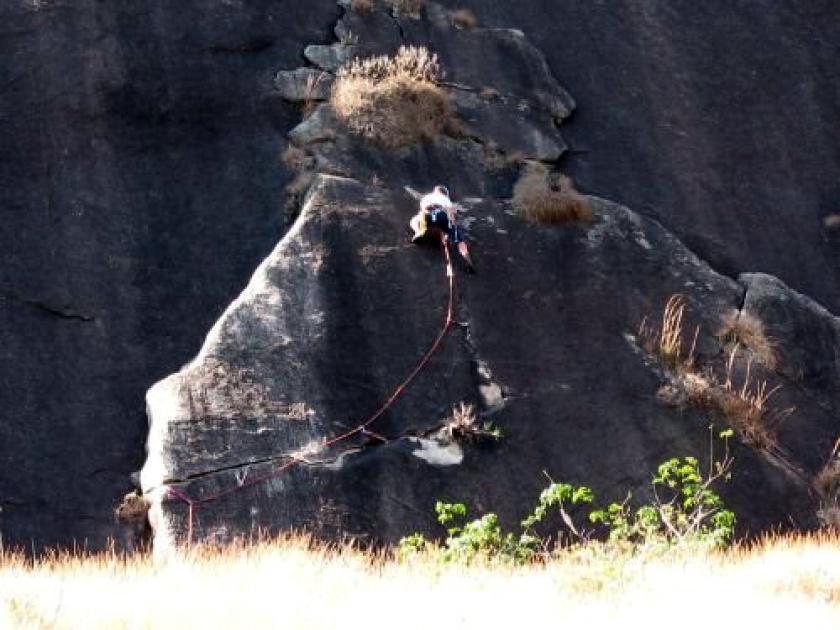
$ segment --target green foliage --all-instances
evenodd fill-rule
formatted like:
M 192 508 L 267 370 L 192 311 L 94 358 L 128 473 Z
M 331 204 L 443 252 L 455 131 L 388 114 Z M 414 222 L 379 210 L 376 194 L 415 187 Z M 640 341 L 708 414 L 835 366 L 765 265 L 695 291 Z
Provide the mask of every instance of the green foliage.
M 533 559 L 539 539 L 526 534 L 518 536 L 503 532 L 496 514 L 488 513 L 477 519 L 465 522 L 467 511 L 466 505 L 459 503 L 451 504 L 438 501 L 435 506 L 438 522 L 447 527 L 447 537 L 442 546 L 427 540 L 423 535 L 416 533 L 400 540 L 399 550 L 403 556 L 426 552 L 437 554 L 442 561 L 472 561 L 479 558 L 488 561 L 495 561 L 519 563 Z
M 594 496 L 590 488 L 582 486 L 577 487 L 566 484 L 552 482 L 550 486 L 541 492 L 538 505 L 532 513 L 521 522 L 522 527 L 528 531 L 544 518 L 550 508 L 556 506 L 564 523 L 574 535 L 581 537 L 564 507 L 564 503 L 576 505 L 585 503 L 592 504 Z
M 609 532 L 609 541 L 615 544 L 648 545 L 654 544 L 667 546 L 686 543 L 703 543 L 721 546 L 728 542 L 734 533 L 735 517 L 733 512 L 724 509 L 723 503 L 719 496 L 709 488 L 709 480 L 702 477 L 697 460 L 691 456 L 683 459 L 675 458 L 661 464 L 653 481 L 654 486 L 661 485 L 669 489 L 671 497 L 667 502 L 661 499 L 657 491 L 654 504 L 645 505 L 633 512 L 627 506 L 627 502 L 610 504 L 606 509 L 593 511 L 590 515 L 591 522 L 604 524 Z
M 704 475 L 695 457 L 673 458 L 661 464 L 652 480 L 654 501 L 631 511 L 629 505 L 631 494 L 621 503 L 613 503 L 603 509 L 592 510 L 589 514 L 589 521 L 605 528 L 608 548 L 621 552 L 699 544 L 714 547 L 723 546 L 732 539 L 736 519 L 733 512 L 725 508 L 722 499 L 710 488 L 715 482 L 729 480 L 732 461 L 728 451 L 728 440 L 732 435 L 731 429 L 718 434 L 726 446 L 722 460 L 715 460 L 712 427 L 710 427 L 710 462 L 708 472 Z M 465 504 L 436 502 L 437 520 L 446 527 L 447 537 L 442 545 L 429 540 L 417 533 L 400 540 L 400 552 L 404 555 L 419 553 L 435 553 L 443 562 L 482 560 L 520 563 L 535 560 L 540 550 L 549 549 L 550 539 L 538 536 L 533 530 L 555 507 L 569 533 L 578 544 L 590 542 L 591 532 L 582 532 L 575 526 L 565 506 L 592 504 L 595 497 L 589 487 L 552 482 L 540 495 L 538 505 L 521 523 L 523 531 L 519 535 L 503 531 L 496 514 L 490 513 L 468 522 Z
M 485 436 L 492 439 L 499 440 L 503 438 L 504 434 L 501 429 L 492 422 L 485 422 L 482 426 L 482 431 Z

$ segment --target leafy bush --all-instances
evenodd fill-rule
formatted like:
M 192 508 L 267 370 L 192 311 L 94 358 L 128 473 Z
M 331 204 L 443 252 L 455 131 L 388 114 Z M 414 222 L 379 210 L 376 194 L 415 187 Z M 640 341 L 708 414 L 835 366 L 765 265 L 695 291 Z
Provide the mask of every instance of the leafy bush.
M 655 500 L 653 504 L 645 505 L 633 512 L 628 509 L 626 503 L 613 503 L 604 510 L 598 510 L 590 513 L 590 520 L 594 523 L 603 523 L 609 530 L 609 542 L 621 545 L 668 546 L 699 543 L 719 547 L 724 545 L 732 538 L 736 518 L 733 512 L 725 509 L 722 500 L 709 486 L 720 478 L 728 479 L 731 460 L 727 453 L 723 460 L 712 464 L 712 469 L 705 478 L 701 473 L 698 460 L 692 457 L 674 458 L 661 464 L 653 481 Z M 658 489 L 663 489 L 670 495 L 666 501 L 660 495 Z M 730 430 L 721 434 L 727 439 L 733 434 Z
M 422 534 L 416 533 L 401 539 L 399 546 L 400 553 L 405 557 L 418 553 L 424 553 L 436 556 L 443 562 L 470 562 L 476 560 L 511 562 L 518 563 L 529 561 L 535 557 L 539 539 L 526 533 L 518 535 L 503 532 L 495 513 L 488 513 L 475 520 L 464 522 L 467 512 L 466 506 L 461 503 L 450 504 L 438 501 L 435 507 L 439 524 L 446 526 L 447 536 L 442 545 L 428 540 Z
M 606 539 L 603 549 L 625 553 L 651 548 L 668 549 L 678 546 L 699 545 L 711 548 L 723 547 L 734 535 L 735 514 L 724 507 L 722 500 L 710 487 L 719 480 L 729 480 L 732 460 L 727 449 L 732 430 L 719 433 L 725 444 L 725 452 L 720 462 L 714 459 L 713 446 L 710 446 L 710 468 L 704 476 L 695 457 L 673 458 L 661 464 L 652 480 L 655 500 L 632 511 L 628 505 L 631 495 L 626 500 L 589 513 L 590 523 L 603 526 Z M 599 545 L 592 538 L 593 532 L 579 530 L 566 509 L 570 505 L 593 504 L 594 496 L 589 487 L 552 482 L 540 495 L 538 505 L 521 523 L 522 533 L 504 532 L 495 513 L 490 513 L 471 521 L 466 521 L 467 509 L 464 504 L 438 502 L 435 507 L 439 523 L 447 528 L 447 536 L 443 543 L 436 543 L 417 533 L 402 539 L 399 548 L 402 555 L 422 553 L 436 556 L 443 562 L 480 560 L 494 562 L 520 563 L 533 561 L 548 552 L 552 540 L 540 537 L 533 529 L 555 508 L 573 541 L 580 545 Z

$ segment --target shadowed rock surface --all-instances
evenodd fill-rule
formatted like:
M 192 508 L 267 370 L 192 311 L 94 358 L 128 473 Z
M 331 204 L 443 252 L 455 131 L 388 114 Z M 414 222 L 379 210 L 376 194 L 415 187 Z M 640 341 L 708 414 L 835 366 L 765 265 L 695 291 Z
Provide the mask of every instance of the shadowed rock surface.
M 142 465 L 146 424 L 143 397 L 150 384 L 181 366 L 199 347 L 204 335 L 283 232 L 283 187 L 291 175 L 280 161 L 286 131 L 300 118 L 296 107 L 275 95 L 271 80 L 280 68 L 298 66 L 301 41 L 329 41 L 328 26 L 339 12 L 331 0 L 308 2 L 151 2 L 68 0 L 37 2 L 11 0 L 0 7 L 0 133 L 4 139 L 0 154 L 0 248 L 0 342 L 4 360 L 0 368 L 0 492 L 3 542 L 28 548 L 44 545 L 103 547 L 109 537 L 121 538 L 112 512 L 131 485 L 129 475 Z
M 295 224 L 213 328 L 196 360 L 149 391 L 150 438 L 141 483 L 150 500 L 156 552 L 189 540 L 224 542 L 256 532 L 302 527 L 328 538 L 350 535 L 365 541 L 394 543 L 409 531 L 434 532 L 433 507 L 436 500 L 463 500 L 479 511 L 494 510 L 511 526 L 534 504 L 546 476 L 592 486 L 605 500 L 621 500 L 629 490 L 642 499 L 650 496 L 650 474 L 663 459 L 680 454 L 707 455 L 709 421 L 727 425 L 709 409 L 664 404 L 656 394 L 672 377 L 635 336 L 643 319 L 657 318 L 672 293 L 686 296 L 686 337 L 698 326 L 696 363 L 720 371 L 728 355 L 717 334 L 727 316 L 742 309 L 754 283 L 748 276 L 742 284 L 714 271 L 661 225 L 613 202 L 591 197 L 595 217 L 591 226 L 537 226 L 515 215 L 508 200 L 519 165 L 488 160 L 487 149 L 537 160 L 552 138 L 561 147 L 556 103 L 573 101 L 556 82 L 546 82 L 547 92 L 527 98 L 528 87 L 544 69 L 527 39 L 500 29 L 473 29 L 472 38 L 491 50 L 494 42 L 519 42 L 508 59 L 517 72 L 486 70 L 479 85 L 467 78 L 450 87 L 453 98 L 491 86 L 499 93 L 458 109 L 468 133 L 387 152 L 347 132 L 325 104 L 289 136 L 312 155 L 317 173 Z M 739 515 L 742 534 L 792 525 L 809 529 L 817 524 L 818 497 L 811 484 L 836 436 L 836 397 L 823 386 L 793 388 L 784 372 L 765 371 L 759 376 L 782 387 L 779 400 L 796 407 L 796 432 L 779 431 L 778 447 L 761 450 L 744 437 L 735 443 L 736 483 L 722 491 Z M 407 244 L 403 231 L 416 203 L 402 191 L 405 185 L 424 187 L 444 180 L 463 202 L 462 221 L 478 254 L 479 276 L 458 278 L 456 323 L 441 349 L 405 393 L 366 432 L 332 444 L 332 439 L 365 421 L 412 370 L 441 327 L 448 297 L 441 253 Z M 497 443 L 451 442 L 441 432 L 446 418 L 459 403 L 477 404 L 481 420 L 497 422 L 506 436 Z M 455 41 L 440 6 L 426 4 L 430 17 L 399 24 L 405 37 L 421 32 L 413 42 Z M 377 30 L 394 28 L 387 16 L 347 14 L 335 31 L 363 32 L 375 42 L 376 53 L 389 52 Z M 444 68 L 448 76 L 471 76 L 458 64 L 471 64 L 473 57 L 454 50 Z M 531 129 L 532 143 L 511 135 L 505 117 Z M 756 377 L 750 362 L 739 355 L 732 378 Z M 766 300 L 785 300 L 789 290 L 773 278 L 775 290 Z M 802 306 L 810 314 L 833 326 L 829 313 Z M 359 35 L 353 46 L 365 51 L 367 40 Z
M 376 13 L 362 20 L 348 15 L 335 35 L 354 44 L 334 47 L 333 27 L 340 11 L 333 2 L 116 2 L 19 0 L 0 8 L 0 129 L 5 140 L 0 156 L 0 247 L 0 344 L 3 349 L 0 438 L 0 534 L 6 543 L 29 546 L 81 542 L 95 549 L 119 533 L 111 514 L 140 463 L 146 427 L 142 397 L 149 384 L 181 367 L 282 234 L 283 187 L 292 175 L 277 158 L 300 112 L 278 95 L 276 74 L 308 63 L 329 70 L 354 53 L 389 52 L 404 42 L 430 42 L 461 89 L 453 94 L 461 117 L 473 128 L 474 140 L 446 138 L 390 156 L 342 138 L 318 148 L 319 170 L 359 180 L 328 179 L 305 221 L 309 226 L 336 190 L 351 199 L 371 197 L 368 222 L 402 231 L 412 204 L 400 191 L 404 183 L 420 188 L 445 180 L 460 198 L 479 196 L 473 207 L 509 230 L 507 236 L 480 222 L 472 226 L 482 275 L 460 291 L 485 355 L 496 357 L 493 372 L 518 385 L 543 371 L 571 387 L 558 402 L 550 396 L 539 414 L 564 419 L 563 448 L 576 448 L 564 465 L 550 466 L 561 446 L 514 430 L 497 446 L 468 447 L 461 465 L 438 469 L 406 453 L 418 446 L 401 441 L 347 458 L 343 474 L 325 479 L 318 467 L 295 469 L 304 482 L 283 487 L 289 511 L 296 496 L 300 514 L 249 516 L 265 497 L 234 502 L 207 519 L 221 539 L 261 524 L 316 521 L 391 540 L 432 520 L 427 498 L 472 498 L 477 509 L 498 509 L 515 518 L 543 483 L 538 464 L 581 482 L 627 485 L 625 474 L 642 478 L 644 465 L 624 474 L 625 456 L 645 451 L 645 466 L 688 447 L 702 449 L 704 415 L 649 405 L 664 376 L 651 364 L 647 373 L 622 354 L 642 315 L 656 315 L 671 291 L 682 290 L 711 333 L 718 311 L 675 279 L 657 283 L 622 263 L 636 259 L 618 244 L 580 261 L 580 230 L 538 228 L 541 241 L 504 211 L 516 168 L 483 169 L 490 139 L 510 152 L 551 160 L 568 145 L 563 162 L 584 190 L 619 201 L 664 225 L 713 267 L 733 279 L 750 270 L 771 273 L 835 313 L 840 312 L 839 235 L 822 220 L 838 211 L 840 161 L 838 116 L 840 8 L 828 0 L 803 3 L 575 2 L 444 1 L 451 8 L 472 7 L 482 27 L 522 29 L 492 48 L 487 33 L 446 28 L 447 13 L 431 5 L 419 20 Z M 805 477 L 821 467 L 837 434 L 837 396 L 829 353 L 821 346 L 834 321 L 806 308 L 793 327 L 806 342 L 781 360 L 779 405 L 796 404 L 798 412 L 782 427 L 782 441 Z M 407 249 L 382 261 L 372 291 L 403 292 L 417 303 L 421 286 L 434 313 L 420 323 L 360 322 L 368 348 L 382 326 L 410 336 L 351 390 L 334 394 L 348 400 L 342 418 L 361 416 L 423 348 L 412 343 L 438 326 L 439 255 Z M 789 511 L 798 525 L 808 526 L 813 502 L 771 459 L 739 453 L 742 485 L 730 490 L 750 507 L 747 526 L 765 527 Z M 536 249 L 528 264 L 564 284 L 562 297 L 542 285 L 511 310 L 541 317 L 540 336 L 511 336 L 510 296 L 534 280 L 497 267 L 522 257 L 511 236 Z M 308 417 L 301 383 L 248 386 L 254 376 L 225 386 L 245 397 L 201 412 L 230 420 L 233 406 L 284 394 L 262 417 Z M 579 105 L 560 133 L 545 119 L 568 113 L 568 94 L 551 90 L 529 104 L 532 91 L 499 53 L 527 41 L 539 86 L 564 84 Z M 417 424 L 437 422 L 457 399 L 480 400 L 480 371 L 469 369 L 436 399 L 434 414 L 424 407 Z M 545 329 L 565 331 L 565 351 L 543 365 L 502 355 L 516 342 L 527 357 L 550 337 Z M 277 428 L 269 445 L 248 437 L 244 418 L 222 433 L 271 458 L 293 441 Z M 320 389 L 339 390 L 353 366 L 329 363 L 343 342 L 343 330 L 313 365 L 339 380 Z M 769 328 L 791 314 L 784 286 L 763 302 Z M 329 255 L 345 276 L 363 275 L 354 256 L 342 249 Z M 195 458 L 191 470 L 214 466 L 187 432 L 179 438 Z M 384 529 L 388 509 L 399 500 L 420 510 Z M 498 421 L 528 425 L 534 407 L 505 408 Z M 294 138 L 300 145 L 330 137 L 331 120 L 323 124 Z M 449 359 L 463 371 L 460 327 L 447 339 Z M 309 431 L 320 435 L 335 421 L 331 399 Z M 165 506 L 175 535 L 182 535 L 183 504 Z M 672 260 L 651 253 L 654 277 L 668 277 Z M 491 108 L 478 100 L 489 81 L 504 94 Z M 584 438 L 608 445 L 591 454 L 603 468 L 585 461 Z M 775 487 L 762 501 L 747 491 L 754 479 Z M 362 308 L 334 301 L 333 323 Z M 396 274 L 390 264 L 429 270 L 422 278 Z M 622 419 L 628 434 L 599 423 L 602 415 Z M 691 426 L 672 437 L 662 417 Z M 208 397 L 220 398 L 209 363 L 199 375 L 215 385 Z M 416 419 L 386 418 L 398 433 Z M 321 278 L 305 291 L 336 290 Z M 596 235 L 609 207 L 598 204 Z M 424 385 L 441 388 L 440 370 Z M 601 276 L 576 275 L 592 264 Z M 794 368 L 811 375 L 801 388 Z M 417 494 L 402 500 L 406 479 Z M 540 393 L 518 400 L 536 406 Z M 520 96 L 528 111 L 517 115 Z

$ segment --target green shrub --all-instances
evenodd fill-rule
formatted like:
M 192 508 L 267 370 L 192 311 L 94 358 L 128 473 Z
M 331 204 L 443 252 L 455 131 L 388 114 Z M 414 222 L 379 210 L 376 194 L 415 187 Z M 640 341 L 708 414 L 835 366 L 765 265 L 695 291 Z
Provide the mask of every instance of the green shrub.
M 704 476 L 695 457 L 673 458 L 661 464 L 652 480 L 654 501 L 632 511 L 628 505 L 631 495 L 623 503 L 613 503 L 603 509 L 592 510 L 589 514 L 590 522 L 603 528 L 606 539 L 603 549 L 609 552 L 632 553 L 645 549 L 670 549 L 677 546 L 700 545 L 712 548 L 722 547 L 730 541 L 734 533 L 735 514 L 724 507 L 722 499 L 710 488 L 715 482 L 729 480 L 732 460 L 727 449 L 732 430 L 718 434 L 726 447 L 721 461 L 714 460 L 713 443 L 710 447 L 710 468 Z M 568 534 L 576 545 L 600 545 L 592 536 L 597 532 L 582 531 L 574 523 L 566 508 L 570 505 L 593 504 L 594 496 L 589 487 L 552 482 L 540 495 L 538 505 L 521 523 L 522 533 L 504 532 L 495 513 L 490 513 L 471 521 L 466 521 L 467 509 L 464 504 L 437 502 L 435 508 L 439 523 L 446 527 L 447 536 L 442 543 L 431 541 L 418 532 L 402 539 L 398 548 L 403 556 L 421 553 L 437 556 L 441 562 L 484 560 L 492 562 L 519 563 L 530 562 L 549 551 L 551 540 L 535 533 L 534 528 L 556 509 Z M 555 544 L 562 539 L 558 534 Z

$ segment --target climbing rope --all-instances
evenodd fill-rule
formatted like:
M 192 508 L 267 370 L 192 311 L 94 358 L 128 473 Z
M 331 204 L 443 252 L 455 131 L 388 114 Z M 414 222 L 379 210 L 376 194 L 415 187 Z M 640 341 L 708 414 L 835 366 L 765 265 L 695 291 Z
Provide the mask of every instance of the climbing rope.
M 376 411 L 363 422 L 351 429 L 330 439 L 325 439 L 319 447 L 325 449 L 347 440 L 355 435 L 366 434 L 385 440 L 367 429 L 387 411 L 428 364 L 441 345 L 446 335 L 454 322 L 453 315 L 455 303 L 455 279 L 449 250 L 441 235 L 441 244 L 444 254 L 448 287 L 448 301 L 445 320 L 442 329 L 430 347 L 416 366 Z M 169 485 L 168 490 L 171 495 L 187 504 L 188 508 L 187 546 L 191 547 L 193 535 L 194 510 L 202 504 L 217 500 L 241 489 L 276 478 L 304 460 L 290 455 L 287 460 L 277 467 L 260 476 L 248 477 L 246 467 L 244 476 L 237 479 L 237 484 L 210 495 L 199 498 L 191 498 L 186 491 L 176 485 Z

